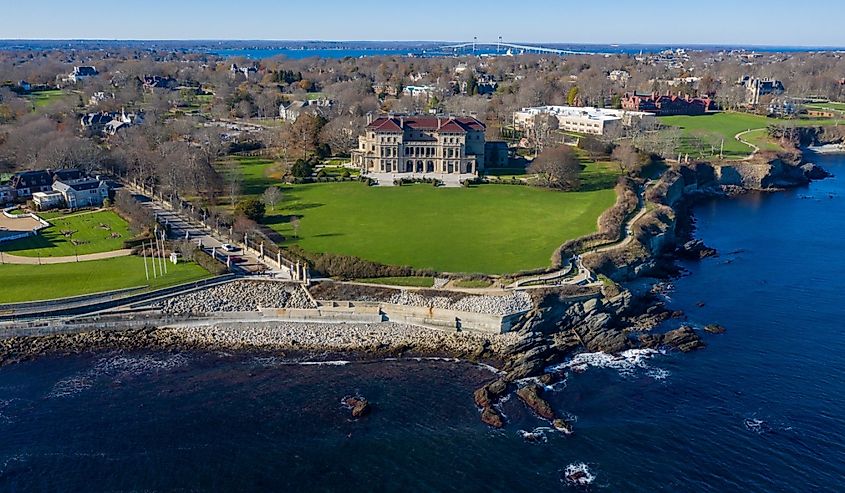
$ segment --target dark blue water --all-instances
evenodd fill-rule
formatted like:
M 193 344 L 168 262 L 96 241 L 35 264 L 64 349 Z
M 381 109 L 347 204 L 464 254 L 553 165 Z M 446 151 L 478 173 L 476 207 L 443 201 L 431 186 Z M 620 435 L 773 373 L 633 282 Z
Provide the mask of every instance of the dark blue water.
M 401 491 L 570 491 L 561 474 L 569 465 L 584 463 L 595 477 L 593 491 L 692 491 L 829 492 L 845 490 L 845 323 L 845 263 L 839 258 L 845 244 L 845 157 L 820 157 L 817 161 L 841 176 L 800 190 L 709 202 L 697 208 L 698 236 L 721 251 L 721 257 L 686 266 L 691 274 L 677 281 L 669 294 L 673 307 L 686 310 L 694 324 L 723 323 L 728 334 L 706 337 L 708 349 L 688 355 L 632 353 L 626 359 L 584 358 L 586 371 L 572 373 L 551 399 L 556 408 L 577 418 L 573 437 L 547 431 L 547 443 L 527 443 L 518 432 L 546 426 L 512 400 L 502 406 L 510 421 L 506 431 L 492 431 L 480 423 L 470 393 L 492 376 L 487 370 L 470 364 L 428 361 L 354 363 L 343 366 L 302 366 L 254 355 L 140 353 L 48 358 L 0 369 L 0 491 L 190 490 Z M 376 403 L 374 414 L 361 421 L 350 421 L 339 402 L 344 395 L 358 391 Z

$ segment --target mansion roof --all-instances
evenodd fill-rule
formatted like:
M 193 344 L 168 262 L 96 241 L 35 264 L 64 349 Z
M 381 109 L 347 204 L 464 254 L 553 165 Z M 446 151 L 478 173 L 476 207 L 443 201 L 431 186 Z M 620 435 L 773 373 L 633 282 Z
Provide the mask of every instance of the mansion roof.
M 473 131 L 480 132 L 485 131 L 486 126 L 476 118 L 468 117 L 440 117 L 418 116 L 405 117 L 393 116 L 383 116 L 372 121 L 366 128 L 369 130 L 379 132 L 403 132 L 407 129 L 414 130 L 443 132 L 448 133 L 465 133 Z

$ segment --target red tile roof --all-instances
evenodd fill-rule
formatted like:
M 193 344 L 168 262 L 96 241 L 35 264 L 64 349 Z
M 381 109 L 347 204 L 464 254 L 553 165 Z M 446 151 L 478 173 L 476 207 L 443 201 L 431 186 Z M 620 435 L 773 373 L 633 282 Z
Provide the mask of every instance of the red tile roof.
M 471 131 L 477 131 L 482 132 L 486 130 L 486 126 L 481 122 L 475 118 L 469 117 L 441 117 L 415 116 L 409 117 L 383 116 L 375 119 L 366 129 L 381 132 L 402 132 L 406 128 L 416 130 L 434 131 L 454 133 L 463 133 Z

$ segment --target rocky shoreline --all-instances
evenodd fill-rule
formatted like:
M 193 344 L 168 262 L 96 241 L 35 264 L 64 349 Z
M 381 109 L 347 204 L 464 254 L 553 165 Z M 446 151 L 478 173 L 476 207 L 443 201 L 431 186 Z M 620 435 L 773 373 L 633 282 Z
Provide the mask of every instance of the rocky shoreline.
M 458 308 L 469 311 L 501 313 L 529 309 L 515 324 L 512 332 L 500 335 L 443 331 L 392 323 L 368 324 L 274 323 L 223 323 L 121 331 L 103 331 L 0 340 L 0 366 L 49 354 L 70 354 L 104 350 L 193 350 L 264 351 L 321 359 L 339 355 L 347 359 L 374 359 L 398 356 L 437 356 L 489 363 L 499 369 L 499 374 L 473 394 L 483 422 L 497 429 L 506 426 L 506 418 L 499 410 L 500 401 L 513 394 L 540 418 L 548 420 L 556 430 L 572 434 L 573 428 L 543 397 L 545 390 L 567 377 L 560 365 L 581 352 L 619 354 L 632 349 L 669 348 L 687 353 L 706 346 L 699 333 L 722 334 L 726 329 L 716 324 L 696 329 L 684 324 L 685 314 L 667 309 L 653 288 L 638 292 L 624 287 L 625 283 L 645 278 L 661 279 L 677 275 L 676 261 L 682 258 L 701 259 L 718 253 L 692 238 L 693 227 L 692 206 L 704 197 L 734 195 L 755 189 L 741 180 L 739 185 L 717 183 L 712 167 L 697 165 L 666 172 L 658 185 L 652 223 L 636 232 L 638 249 L 634 254 L 601 260 L 592 269 L 621 284 L 607 284 L 600 294 L 588 299 L 572 297 L 566 288 L 545 288 L 503 297 L 480 296 L 432 291 L 405 292 L 391 289 L 327 283 L 312 288 L 311 295 L 319 299 L 353 299 L 413 305 Z M 158 308 L 175 315 L 196 313 L 209 302 L 223 312 L 259 308 L 264 305 L 313 306 L 309 294 L 285 286 L 272 293 L 253 293 L 258 285 L 244 282 L 218 288 L 220 296 L 199 292 L 164 303 Z M 767 190 L 805 184 L 815 177 L 827 176 L 817 167 L 801 167 L 780 163 L 777 176 L 755 176 L 756 183 L 771 183 Z M 656 326 L 674 319 L 678 328 L 664 333 L 654 333 Z

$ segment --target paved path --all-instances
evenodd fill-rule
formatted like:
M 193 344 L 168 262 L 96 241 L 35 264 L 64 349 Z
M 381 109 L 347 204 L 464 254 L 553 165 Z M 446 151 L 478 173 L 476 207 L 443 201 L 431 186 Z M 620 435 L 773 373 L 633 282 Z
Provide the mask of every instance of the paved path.
M 751 155 L 740 160 L 742 161 L 749 161 L 753 159 L 760 151 L 759 147 L 747 141 L 743 140 L 743 136 L 752 132 L 766 129 L 752 129 L 742 132 L 738 133 L 735 137 L 736 140 L 754 149 Z
M 71 263 L 114 258 L 123 257 L 131 255 L 131 249 L 124 249 L 120 250 L 74 256 L 52 257 L 25 257 L 12 255 L 4 252 L 0 252 L 0 264 L 31 265 L 42 265 Z
M 159 224 L 167 224 L 170 228 L 170 237 L 174 239 L 187 239 L 207 250 L 215 248 L 218 258 L 231 257 L 239 262 L 232 262 L 234 269 L 245 274 L 267 271 L 282 279 L 291 279 L 291 272 L 287 269 L 280 269 L 277 264 L 266 259 L 260 259 L 258 254 L 243 249 L 237 242 L 215 234 L 212 229 L 175 210 L 163 201 L 153 198 L 134 187 L 128 187 L 144 206 L 150 209 L 157 216 Z M 241 249 L 235 252 L 224 252 L 221 247 L 225 243 L 237 244 Z

